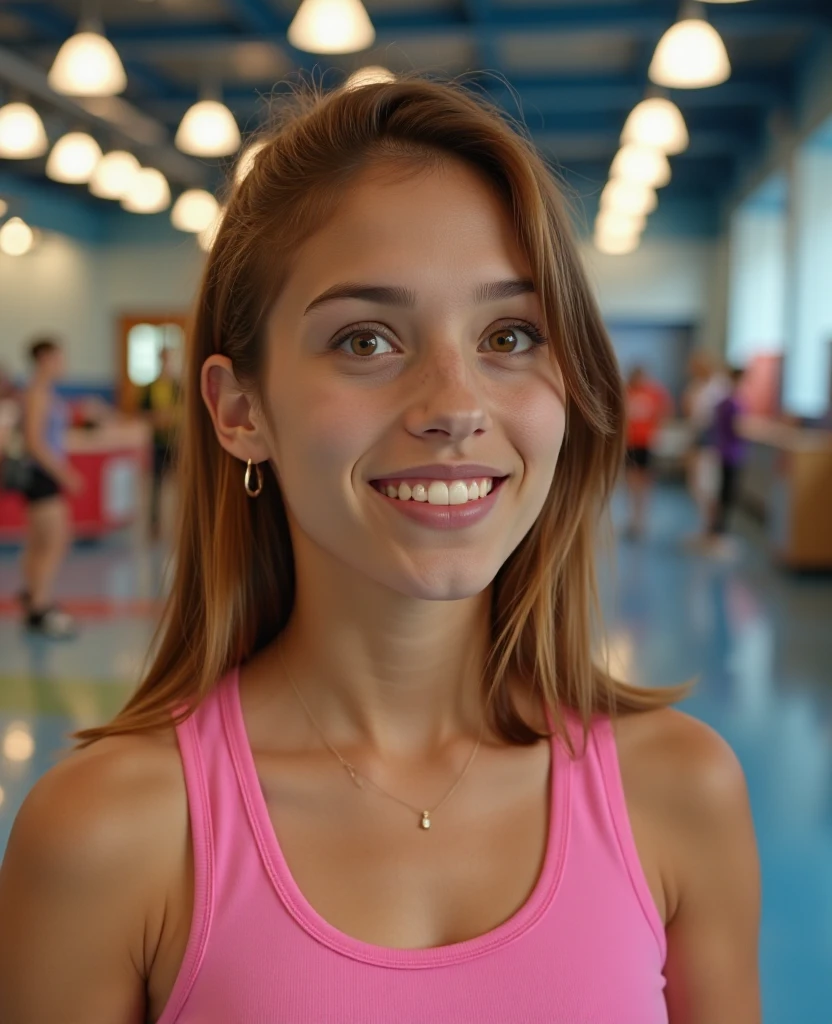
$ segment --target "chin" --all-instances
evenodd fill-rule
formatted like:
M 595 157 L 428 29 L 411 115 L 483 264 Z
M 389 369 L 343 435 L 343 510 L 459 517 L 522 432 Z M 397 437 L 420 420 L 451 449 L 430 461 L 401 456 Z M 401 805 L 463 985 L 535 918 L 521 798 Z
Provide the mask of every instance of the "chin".
M 423 563 L 416 559 L 408 566 L 392 572 L 382 581 L 391 589 L 405 596 L 416 599 L 432 601 L 453 601 L 469 599 L 482 593 L 490 587 L 501 566 L 469 555 L 454 559 L 446 557 L 438 561 L 427 560 Z

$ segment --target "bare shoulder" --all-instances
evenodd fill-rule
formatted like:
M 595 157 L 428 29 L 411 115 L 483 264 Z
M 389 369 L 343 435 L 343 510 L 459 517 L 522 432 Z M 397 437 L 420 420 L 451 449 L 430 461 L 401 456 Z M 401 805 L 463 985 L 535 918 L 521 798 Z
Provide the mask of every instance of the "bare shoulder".
M 746 849 L 749 867 L 756 856 L 745 776 L 735 752 L 720 735 L 704 723 L 672 708 L 622 714 L 614 724 L 624 792 L 640 851 L 657 866 L 663 888 L 666 920 L 671 920 L 685 895 L 698 887 L 700 876 L 712 876 L 725 861 L 725 849 Z
M 652 711 L 627 713 L 617 719 L 614 726 L 622 775 L 627 786 L 636 792 L 651 796 L 663 810 L 673 810 L 674 814 L 713 815 L 730 812 L 738 800 L 745 798 L 745 777 L 739 761 L 729 744 L 713 729 L 701 721 L 675 709 L 664 708 Z
M 177 900 L 186 877 L 189 849 L 187 797 L 173 729 L 167 732 L 106 738 L 71 754 L 45 774 L 31 790 L 15 820 L 0 872 L 0 1018 L 7 1020 L 62 1020 L 66 1004 L 75 1007 L 75 1019 L 91 1022 L 143 1019 L 147 979 Z
M 166 831 L 187 807 L 183 775 L 173 729 L 151 734 L 135 734 L 105 738 L 85 748 L 70 753 L 39 780 L 25 800 L 14 826 L 13 839 L 25 845 L 30 852 L 56 866 L 87 868 L 113 857 L 134 858 L 137 850 L 159 842 L 163 850 Z

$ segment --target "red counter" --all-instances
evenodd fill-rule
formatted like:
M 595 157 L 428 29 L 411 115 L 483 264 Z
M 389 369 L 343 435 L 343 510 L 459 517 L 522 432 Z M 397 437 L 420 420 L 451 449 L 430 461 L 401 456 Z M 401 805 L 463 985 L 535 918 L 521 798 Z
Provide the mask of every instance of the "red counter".
M 142 421 L 127 420 L 123 422 L 113 422 L 94 429 L 71 429 L 67 436 L 67 453 L 71 463 L 85 479 L 86 487 L 81 494 L 69 499 L 75 537 L 96 537 L 133 524 L 141 512 L 144 476 L 150 467 L 151 451 L 151 433 L 149 425 Z M 23 539 L 25 503 L 19 494 L 0 490 L 0 542 L 15 542 Z

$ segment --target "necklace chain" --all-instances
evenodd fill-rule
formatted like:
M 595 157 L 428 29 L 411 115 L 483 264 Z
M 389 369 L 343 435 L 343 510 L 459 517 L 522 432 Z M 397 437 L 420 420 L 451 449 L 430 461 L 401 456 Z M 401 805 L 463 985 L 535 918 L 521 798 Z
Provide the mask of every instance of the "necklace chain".
M 363 789 L 361 781 L 363 779 L 382 794 L 419 815 L 419 826 L 423 829 L 429 829 L 431 825 L 431 816 L 444 805 L 460 784 L 467 773 L 480 747 L 484 733 L 485 721 L 484 715 L 477 742 L 461 773 L 448 791 L 436 806 L 430 810 L 420 809 L 396 796 L 383 788 L 345 759 L 329 742 L 315 719 L 291 676 L 286 669 L 285 662 L 281 656 L 281 661 L 293 690 L 311 723 L 328 749 L 338 760 L 347 772 L 357 788 Z

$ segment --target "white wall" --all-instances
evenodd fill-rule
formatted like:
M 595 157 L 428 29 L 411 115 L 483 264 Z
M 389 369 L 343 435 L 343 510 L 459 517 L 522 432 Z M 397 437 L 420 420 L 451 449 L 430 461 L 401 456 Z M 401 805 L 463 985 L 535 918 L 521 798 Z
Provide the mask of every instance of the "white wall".
M 821 417 L 829 409 L 830 389 L 830 344 L 832 340 L 832 180 L 832 149 L 813 148 L 810 144 L 797 153 L 792 163 L 790 188 L 791 276 L 788 310 L 788 336 L 785 362 L 784 405 L 789 411 L 805 417 Z
M 30 338 L 38 333 L 53 333 L 63 338 L 67 346 L 70 379 L 93 383 L 113 383 L 117 365 L 117 319 L 122 314 L 186 312 L 191 307 L 204 257 L 190 236 L 171 244 L 93 247 L 58 234 L 44 233 L 36 249 L 22 258 L 0 255 L 0 362 L 17 374 L 26 373 L 25 346 Z
M 20 259 L 0 255 L 0 360 L 18 373 L 26 369 L 21 353 L 26 340 L 38 332 L 51 331 L 66 339 L 72 379 L 106 383 L 114 381 L 117 362 L 116 322 L 121 314 L 181 312 L 191 308 L 204 259 L 191 237 L 159 244 L 138 244 L 91 247 L 59 235 L 45 234 L 36 250 Z M 625 257 L 605 257 L 587 243 L 583 250 L 591 278 L 597 290 L 604 315 L 607 319 L 678 323 L 701 322 L 700 334 L 705 344 L 720 333 L 711 296 L 715 287 L 716 243 L 698 240 L 647 240 L 636 253 Z
M 787 220 L 785 208 L 758 208 L 751 204 L 738 208 L 731 217 L 730 264 L 731 291 L 729 317 L 728 356 L 733 364 L 744 366 L 754 355 L 779 353 L 783 350 L 786 334 Z
M 720 268 L 718 243 L 706 240 L 646 239 L 636 252 L 627 256 L 610 256 L 599 253 L 589 241 L 583 244 L 583 253 L 590 279 L 594 286 L 605 318 L 609 320 L 627 320 L 698 324 L 700 344 L 717 345 L 720 334 L 719 316 L 714 317 L 713 291 L 724 286 L 724 268 Z M 724 310 L 724 303 L 719 301 L 715 304 Z

